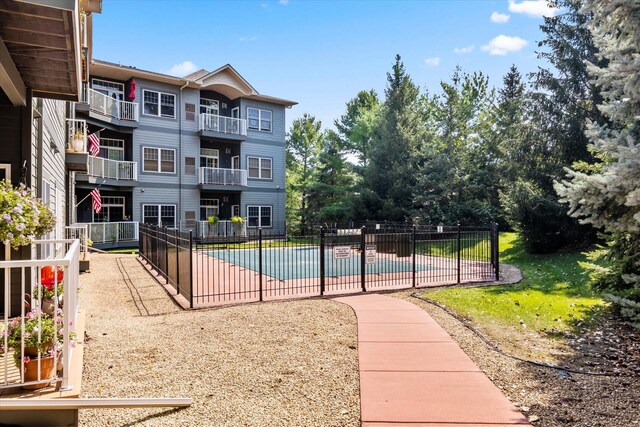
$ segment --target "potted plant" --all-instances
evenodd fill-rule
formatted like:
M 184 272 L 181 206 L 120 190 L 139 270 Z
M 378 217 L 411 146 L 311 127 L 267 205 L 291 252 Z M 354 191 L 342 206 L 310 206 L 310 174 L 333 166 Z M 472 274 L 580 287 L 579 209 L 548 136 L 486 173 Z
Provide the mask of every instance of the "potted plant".
M 72 135 L 70 143 L 71 147 L 71 151 L 76 152 L 84 152 L 84 145 L 85 129 L 81 126 L 79 126 Z
M 15 363 L 18 368 L 24 367 L 24 382 L 38 381 L 38 365 L 40 365 L 40 380 L 54 379 L 56 369 L 55 358 L 59 340 L 55 335 L 58 328 L 58 335 L 62 333 L 61 326 L 61 319 L 56 312 L 54 317 L 49 316 L 36 309 L 26 314 L 24 319 L 14 319 L 9 323 L 6 333 L 8 347 L 12 349 Z M 23 388 L 32 390 L 46 387 L 50 384 L 46 382 L 23 386 Z M 54 322 L 58 322 L 57 327 Z
M 40 284 L 37 288 L 35 294 L 37 299 L 41 301 L 41 308 L 43 312 L 53 317 L 57 308 L 62 307 L 63 295 L 63 283 L 64 271 L 59 268 L 54 269 L 52 266 L 44 266 L 41 270 L 41 277 Z
M 243 217 L 239 216 L 233 216 L 231 219 L 234 235 L 239 236 L 243 234 L 243 232 L 245 220 Z
M 217 216 L 213 215 L 207 218 L 208 228 L 208 233 L 210 237 L 212 235 L 212 230 L 214 230 L 219 221 L 219 219 Z M 217 235 L 217 233 L 213 233 L 213 234 Z

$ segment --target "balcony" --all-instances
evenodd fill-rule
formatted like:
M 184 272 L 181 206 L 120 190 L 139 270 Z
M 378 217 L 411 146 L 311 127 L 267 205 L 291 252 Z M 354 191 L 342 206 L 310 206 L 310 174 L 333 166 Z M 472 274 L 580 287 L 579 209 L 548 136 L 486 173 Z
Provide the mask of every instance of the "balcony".
M 124 222 L 108 222 L 86 223 L 78 223 L 73 226 L 79 226 L 88 225 L 88 238 L 95 244 L 126 242 L 136 241 L 138 240 L 139 224 L 138 222 L 130 221 Z
M 79 240 L 38 240 L 33 243 L 31 252 L 41 255 L 29 260 L 20 260 L 0 261 L 0 274 L 5 277 L 4 294 L 12 296 L 26 296 L 26 300 L 19 298 L 10 305 L 10 298 L 5 299 L 4 314 L 0 323 L 0 331 L 6 331 L 11 327 L 27 330 L 25 323 L 29 319 L 36 319 L 37 323 L 51 322 L 53 329 L 53 336 L 59 337 L 59 351 L 53 351 L 50 357 L 33 355 L 34 347 L 25 346 L 28 336 L 22 336 L 20 344 L 12 348 L 6 345 L 6 340 L 0 348 L 0 389 L 24 386 L 35 386 L 60 381 L 62 390 L 70 390 L 75 386 L 70 381 L 71 364 L 74 344 L 73 335 L 77 324 L 80 244 Z M 51 299 L 40 297 L 38 290 L 45 278 L 53 280 Z M 53 368 L 62 364 L 62 373 Z M 61 270 L 59 274 L 49 274 L 47 270 L 51 272 Z M 24 371 L 28 363 L 31 373 Z M 64 286 L 63 292 L 58 288 Z M 52 317 L 59 321 L 51 321 Z M 31 352 L 31 362 L 28 356 Z
M 67 129 L 68 133 L 66 149 L 65 161 L 68 169 L 71 170 L 86 173 L 88 169 L 87 136 L 87 125 L 85 120 L 67 119 Z
M 139 106 L 136 102 L 123 101 L 112 98 L 89 87 L 85 86 L 83 93 L 83 102 L 88 105 L 90 112 L 97 113 L 99 119 L 104 121 L 105 117 L 112 120 L 107 120 L 118 126 L 137 127 L 139 119 Z
M 247 134 L 247 123 L 245 119 L 235 118 L 211 114 L 199 114 L 199 128 L 200 136 L 226 139 L 238 141 L 244 140 Z
M 90 156 L 88 160 L 88 175 L 92 177 L 121 181 L 130 181 L 133 183 L 138 180 L 138 163 L 129 161 L 120 161 Z
M 236 169 L 213 168 L 207 167 L 200 167 L 199 183 L 202 188 L 213 189 L 216 187 L 236 187 L 233 189 L 240 189 L 239 187 L 247 187 L 247 175 L 246 170 Z

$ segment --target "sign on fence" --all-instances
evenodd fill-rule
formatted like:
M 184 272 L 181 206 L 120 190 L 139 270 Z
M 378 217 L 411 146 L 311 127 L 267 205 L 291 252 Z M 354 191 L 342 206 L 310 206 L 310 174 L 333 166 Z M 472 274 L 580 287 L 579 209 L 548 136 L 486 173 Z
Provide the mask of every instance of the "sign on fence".
M 374 264 L 376 261 L 376 245 L 366 245 L 365 248 L 365 260 L 366 264 Z
M 351 247 L 349 246 L 335 246 L 334 249 L 334 259 L 349 259 L 351 256 Z

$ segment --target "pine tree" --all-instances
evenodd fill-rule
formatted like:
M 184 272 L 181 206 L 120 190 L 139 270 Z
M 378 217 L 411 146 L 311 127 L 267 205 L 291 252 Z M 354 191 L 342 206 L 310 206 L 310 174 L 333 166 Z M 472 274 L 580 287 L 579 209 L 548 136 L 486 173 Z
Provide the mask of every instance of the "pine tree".
M 604 100 L 598 106 L 611 122 L 603 125 L 592 121 L 588 122 L 587 135 L 591 142 L 591 148 L 600 161 L 587 167 L 583 164 L 580 171 L 567 169 L 568 179 L 555 185 L 557 192 L 570 207 L 569 214 L 606 232 L 611 236 L 609 256 L 613 259 L 612 267 L 604 271 L 600 268 L 594 277 L 600 286 L 614 290 L 619 296 L 611 298 L 622 306 L 623 313 L 628 316 L 640 327 L 640 63 L 640 4 L 634 0 L 587 0 L 585 6 L 585 12 L 593 14 L 593 20 L 590 25 L 595 45 L 599 48 L 601 62 L 590 62 L 589 69 L 596 85 L 602 90 Z
M 414 207 L 413 194 L 416 178 L 416 160 L 423 132 L 419 111 L 419 90 L 405 71 L 401 58 L 398 54 L 391 73 L 387 73 L 387 86 L 385 90 L 385 101 L 371 142 L 370 161 L 364 175 L 364 197 L 370 199 L 365 202 L 370 210 L 370 219 L 401 221 L 409 218 Z
M 380 107 L 380 103 L 374 89 L 367 91 L 361 91 L 352 99 L 346 104 L 346 111 L 339 120 L 335 120 L 334 123 L 342 140 L 343 150 L 356 156 L 360 163 L 360 171 L 368 165 L 371 141 L 373 136 L 373 132 L 377 124 L 378 115 Z

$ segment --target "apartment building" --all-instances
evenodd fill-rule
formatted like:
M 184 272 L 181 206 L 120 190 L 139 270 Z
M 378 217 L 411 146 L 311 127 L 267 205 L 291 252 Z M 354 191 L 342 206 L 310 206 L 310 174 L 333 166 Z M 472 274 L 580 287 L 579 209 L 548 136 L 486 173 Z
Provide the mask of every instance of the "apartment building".
M 216 215 L 220 220 L 215 233 L 225 234 L 235 232 L 229 221 L 234 215 L 245 218 L 247 227 L 269 229 L 282 234 L 285 226 L 285 111 L 296 102 L 259 94 L 231 65 L 225 65 L 213 71 L 201 70 L 181 78 L 93 59 L 90 66 L 91 74 L 83 90 L 82 102 L 75 104 L 75 120 L 71 121 L 70 134 L 82 136 L 78 139 L 70 138 L 66 159 L 72 191 L 73 209 L 69 213 L 72 223 L 88 224 L 92 241 L 99 247 L 136 245 L 140 221 L 173 228 L 201 230 L 208 217 Z M 100 150 L 96 157 L 88 153 L 87 136 L 92 134 L 99 136 Z M 96 187 L 101 193 L 102 211 L 96 214 L 89 193 Z

